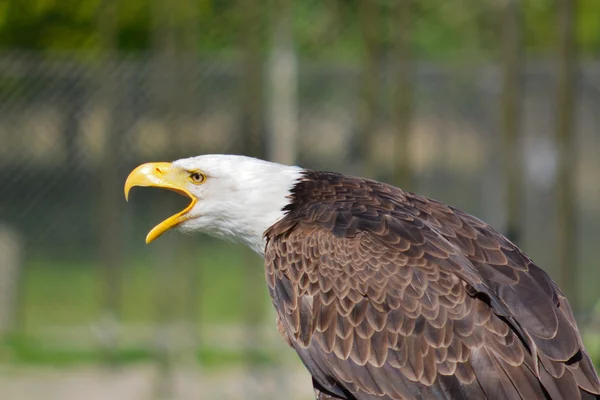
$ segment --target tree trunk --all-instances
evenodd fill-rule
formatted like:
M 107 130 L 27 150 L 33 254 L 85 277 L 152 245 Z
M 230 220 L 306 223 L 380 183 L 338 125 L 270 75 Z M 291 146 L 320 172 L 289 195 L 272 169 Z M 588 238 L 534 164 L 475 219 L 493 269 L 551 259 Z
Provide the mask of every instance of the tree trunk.
M 108 352 L 107 358 L 111 364 L 114 360 L 114 353 L 119 345 L 115 323 L 120 319 L 121 295 L 121 276 L 120 272 L 121 256 L 121 239 L 119 222 L 122 197 L 120 189 L 121 185 L 119 177 L 119 165 L 121 146 L 121 138 L 124 133 L 123 120 L 123 112 L 119 110 L 120 95 L 118 83 L 115 79 L 114 63 L 117 35 L 118 1 L 104 0 L 99 6 L 98 24 L 100 43 L 99 55 L 100 59 L 98 75 L 99 82 L 98 101 L 99 108 L 104 111 L 106 120 L 105 129 L 105 145 L 103 150 L 101 163 L 96 168 L 100 185 L 99 198 L 99 219 L 100 236 L 99 247 L 100 259 L 104 268 L 104 281 L 103 300 L 105 332 L 105 343 Z
M 394 14 L 396 21 L 396 30 L 394 56 L 395 60 L 394 65 L 396 81 L 394 123 L 395 127 L 394 176 L 394 181 L 397 186 L 406 189 L 412 189 L 412 179 L 409 146 L 413 107 L 413 97 L 411 81 L 410 31 L 411 15 L 411 6 L 412 0 L 396 0 Z
M 240 44 L 243 55 L 241 91 L 241 134 L 243 146 L 243 153 L 250 156 L 261 158 L 265 157 L 263 133 L 264 126 L 263 71 L 263 53 L 261 49 L 262 23 L 261 18 L 262 2 L 257 0 L 238 0 L 239 13 L 243 18 L 240 29 Z
M 559 60 L 557 126 L 556 136 L 558 152 L 558 169 L 556 189 L 557 207 L 557 257 L 559 264 L 559 277 L 561 287 L 567 296 L 576 315 L 579 310 L 579 297 L 577 291 L 578 262 L 576 230 L 576 200 L 577 190 L 576 181 L 577 161 L 574 119 L 577 54 L 574 32 L 575 11 L 576 7 L 575 0 L 558 0 Z
M 155 305 L 157 327 L 155 341 L 155 349 L 158 360 L 158 373 L 156 377 L 154 394 L 156 398 L 167 398 L 172 395 L 172 369 L 171 338 L 169 326 L 172 322 L 178 306 L 175 301 L 175 279 L 171 279 L 181 272 L 174 259 L 176 251 L 176 242 L 171 235 L 164 235 L 156 244 L 155 266 L 156 270 Z M 177 10 L 171 5 L 161 0 L 153 0 L 153 21 L 154 47 L 156 55 L 154 77 L 154 104 L 156 117 L 162 119 L 164 129 L 169 136 L 172 143 L 178 143 L 178 132 L 174 123 L 176 108 L 175 99 L 176 89 L 176 71 L 177 63 L 175 19 Z M 173 145 L 170 151 L 166 150 L 163 156 L 169 159 L 176 158 L 177 148 Z M 163 209 L 168 200 L 157 206 Z
M 292 34 L 292 0 L 274 0 L 274 7 L 271 19 L 272 47 L 269 62 L 270 98 L 269 107 L 269 138 L 270 142 L 268 156 L 270 160 L 284 164 L 295 164 L 297 153 L 298 117 L 297 104 L 297 63 Z
M 357 125 L 358 129 L 358 154 L 362 167 L 362 172 L 366 177 L 375 178 L 377 156 L 374 152 L 375 148 L 373 144 L 377 139 L 379 101 L 378 103 L 379 84 L 380 58 L 381 54 L 379 42 L 379 9 L 377 0 L 359 0 L 359 15 L 364 48 L 363 62 Z
M 200 31 L 199 22 L 199 6 L 197 0 L 182 0 L 177 3 L 178 7 L 178 14 L 176 24 L 179 29 L 179 36 L 177 44 L 178 72 L 175 84 L 178 88 L 177 93 L 172 102 L 178 111 L 179 115 L 175 122 L 175 129 L 186 135 L 189 131 L 186 125 L 190 124 L 196 113 L 198 95 L 197 86 L 192 84 L 199 75 L 200 64 L 197 56 L 198 52 Z M 192 252 L 186 258 L 179 261 L 184 269 L 181 274 L 181 279 L 176 279 L 182 293 L 186 294 L 184 302 L 185 320 L 193 343 L 197 344 L 200 340 L 200 318 L 201 268 L 205 267 Z M 184 254 L 196 246 L 195 238 L 185 235 L 179 235 L 175 244 L 174 252 Z M 188 142 L 186 137 L 184 143 Z
M 510 240 L 516 243 L 520 243 L 522 226 L 521 217 L 522 169 L 523 171 L 522 155 L 519 144 L 520 128 L 520 74 L 521 70 L 520 53 L 520 17 L 518 0 L 506 0 L 502 12 L 502 44 L 501 48 L 502 64 L 502 76 L 503 82 L 501 106 L 501 116 L 503 167 L 505 183 L 505 194 L 506 214 L 505 233 Z

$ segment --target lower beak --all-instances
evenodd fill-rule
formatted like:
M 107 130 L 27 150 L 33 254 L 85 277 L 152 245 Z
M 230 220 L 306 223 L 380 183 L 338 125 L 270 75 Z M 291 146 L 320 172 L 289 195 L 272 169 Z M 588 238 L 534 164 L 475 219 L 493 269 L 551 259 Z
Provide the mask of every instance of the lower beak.
M 181 170 L 173 168 L 171 163 L 161 162 L 143 164 L 134 169 L 129 175 L 126 180 L 124 190 L 126 200 L 128 200 L 129 193 L 132 187 L 136 186 L 151 187 L 157 187 L 167 189 L 189 197 L 191 200 L 190 204 L 182 211 L 166 219 L 152 229 L 148 234 L 146 238 L 146 243 L 149 243 L 157 238 L 169 229 L 191 218 L 188 213 L 199 200 L 185 188 L 187 182 L 186 175 L 181 173 Z

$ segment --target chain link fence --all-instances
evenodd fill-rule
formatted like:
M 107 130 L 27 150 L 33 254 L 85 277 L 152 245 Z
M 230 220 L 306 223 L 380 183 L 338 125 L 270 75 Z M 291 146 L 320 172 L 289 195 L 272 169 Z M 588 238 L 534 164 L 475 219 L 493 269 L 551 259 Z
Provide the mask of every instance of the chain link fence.
M 270 147 L 269 114 L 263 103 L 257 123 L 249 119 L 241 62 L 182 57 L 174 61 L 150 55 L 113 55 L 102 60 L 77 53 L 52 56 L 11 51 L 0 56 L 0 223 L 7 234 L 0 237 L 18 256 L 0 257 L 2 270 L 18 263 L 18 272 L 0 273 L 12 280 L 9 299 L 0 298 L 11 311 L 0 313 L 7 344 L 0 348 L 0 360 L 9 370 L 22 363 L 71 366 L 82 360 L 90 366 L 79 370 L 72 381 L 54 371 L 36 379 L 46 382 L 48 398 L 65 398 L 79 385 L 103 398 L 264 398 L 311 398 L 310 377 L 279 338 L 262 277 L 261 261 L 247 250 L 204 237 L 187 237 L 173 232 L 148 247 L 142 243 L 148 229 L 186 201 L 163 191 L 134 193 L 128 205 L 121 196 L 126 174 L 139 163 L 173 159 L 207 153 L 236 153 L 266 156 Z M 500 68 L 496 65 L 453 65 L 418 62 L 410 78 L 413 114 L 407 152 L 414 183 L 410 189 L 460 207 L 503 229 L 505 224 L 500 127 Z M 364 142 L 360 140 L 361 67 L 350 62 L 309 63 L 301 60 L 297 66 L 297 139 L 292 151 L 301 166 L 364 175 Z M 552 62 L 530 62 L 522 75 L 522 133 L 519 139 L 524 163 L 522 197 L 523 237 L 520 244 L 533 259 L 554 276 L 558 269 L 553 254 L 555 201 L 553 197 L 557 157 L 555 135 L 557 68 Z M 578 182 L 579 289 L 582 321 L 594 332 L 597 291 L 600 230 L 600 106 L 600 64 L 589 62 L 580 65 L 576 93 L 577 160 L 572 160 Z M 376 114 L 368 139 L 375 164 L 368 176 L 391 182 L 397 161 L 394 151 L 393 67 L 383 65 Z M 36 388 L 16 379 L 0 379 L 6 398 L 34 398 Z M 122 364 L 139 366 L 122 374 L 109 367 Z M 263 95 L 252 101 L 266 103 Z

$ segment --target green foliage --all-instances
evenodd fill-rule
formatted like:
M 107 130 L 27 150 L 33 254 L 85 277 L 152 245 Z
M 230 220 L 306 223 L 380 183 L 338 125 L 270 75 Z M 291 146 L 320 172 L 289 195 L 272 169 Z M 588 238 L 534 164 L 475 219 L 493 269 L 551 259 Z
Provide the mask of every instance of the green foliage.
M 118 47 L 123 50 L 143 50 L 152 47 L 152 10 L 148 5 L 148 1 L 132 0 L 121 0 L 120 5 L 118 19 L 118 32 L 117 36 L 118 40 Z
M 579 0 L 579 7 L 577 29 L 577 37 L 584 53 L 587 54 L 596 55 L 600 54 L 600 2 L 596 0 Z
M 94 45 L 93 40 L 95 33 L 95 13 L 98 7 L 98 0 L 79 1 L 75 0 L 6 0 L 0 7 L 0 46 L 7 48 L 18 48 L 42 50 L 50 49 L 57 50 L 90 48 Z
M 246 10 L 240 0 L 181 0 L 171 3 L 166 9 L 167 13 L 157 11 L 157 0 L 120 0 L 114 16 L 106 16 L 101 9 L 106 2 L 102 0 L 0 0 L 0 49 L 31 49 L 48 51 L 79 50 L 93 51 L 99 49 L 99 18 L 116 18 L 117 49 L 143 51 L 154 47 L 157 27 L 166 25 L 180 33 L 191 29 L 196 49 L 206 55 L 220 55 L 235 52 L 241 45 L 245 34 L 259 34 L 264 47 L 269 43 L 269 21 L 273 15 L 273 3 L 265 0 L 252 3 L 255 10 Z M 501 24 L 499 3 L 476 0 L 425 0 L 415 2 L 412 11 L 411 41 L 416 55 L 426 58 L 461 59 L 467 56 L 492 57 L 498 49 Z M 318 59 L 334 58 L 338 59 L 357 58 L 363 53 L 360 25 L 361 14 L 358 0 L 295 0 L 293 4 L 293 26 L 296 45 L 303 57 Z M 526 51 L 536 54 L 552 53 L 556 43 L 556 1 L 552 0 L 522 0 L 523 41 Z M 600 3 L 596 0 L 582 0 L 578 2 L 577 37 L 583 54 L 598 55 L 600 48 Z M 379 0 L 378 24 L 383 52 L 389 52 L 395 36 L 394 0 Z M 247 19 L 247 13 L 258 14 L 254 19 Z

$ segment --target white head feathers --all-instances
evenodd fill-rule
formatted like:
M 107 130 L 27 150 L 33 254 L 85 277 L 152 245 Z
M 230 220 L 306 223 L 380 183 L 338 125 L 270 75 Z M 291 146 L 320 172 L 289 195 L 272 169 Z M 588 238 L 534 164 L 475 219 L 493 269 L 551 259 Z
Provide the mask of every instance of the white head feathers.
M 213 236 L 243 243 L 262 255 L 264 251 L 264 231 L 285 215 L 282 210 L 290 201 L 290 191 L 300 178 L 303 170 L 299 167 L 282 165 L 244 156 L 224 155 L 205 155 L 173 161 L 173 167 L 192 171 L 197 170 L 207 177 L 203 184 L 191 187 L 189 191 L 199 199 L 189 213 L 191 218 L 179 225 L 180 230 L 206 233 Z

